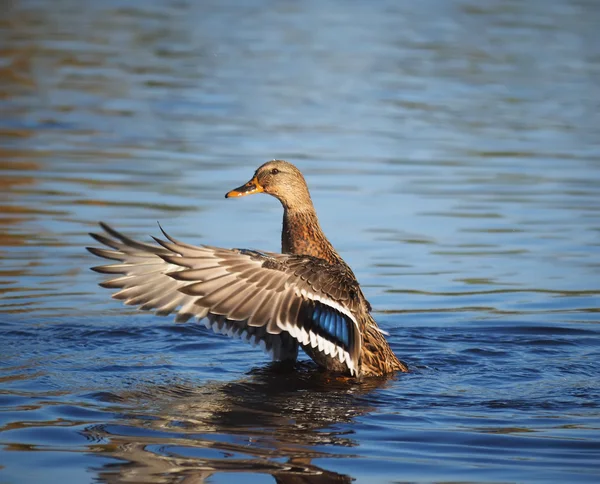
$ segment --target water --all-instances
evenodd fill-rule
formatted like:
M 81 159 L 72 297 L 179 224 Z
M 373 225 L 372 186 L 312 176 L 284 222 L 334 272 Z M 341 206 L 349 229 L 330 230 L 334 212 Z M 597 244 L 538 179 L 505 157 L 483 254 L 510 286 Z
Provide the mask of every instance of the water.
M 5 5 L 0 25 L 0 292 L 1 387 L 0 392 L 0 481 L 4 483 L 77 482 L 350 482 L 598 482 L 600 478 L 600 104 L 599 3 L 581 0 L 523 1 L 327 2 L 101 2 L 16 0 Z M 271 158 L 289 159 L 305 173 L 325 232 L 356 273 L 395 352 L 410 364 L 413 372 L 358 385 L 333 382 L 305 361 L 295 374 L 275 371 L 259 350 L 209 333 L 201 327 L 134 311 L 111 299 L 89 267 L 98 262 L 83 250 L 98 219 L 142 238 L 157 233 L 157 219 L 177 238 L 196 243 L 278 250 L 281 207 L 265 195 L 225 201 L 224 193 L 249 179 L 257 165 Z

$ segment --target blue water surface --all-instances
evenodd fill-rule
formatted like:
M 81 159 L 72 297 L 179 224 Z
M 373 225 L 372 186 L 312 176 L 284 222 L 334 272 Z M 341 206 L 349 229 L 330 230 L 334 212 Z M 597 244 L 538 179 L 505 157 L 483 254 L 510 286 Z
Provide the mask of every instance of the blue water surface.
M 2 8 L 0 35 L 0 483 L 347 482 L 600 482 L 600 3 L 582 0 L 305 1 L 52 1 L 14 0 Z M 356 274 L 395 353 L 409 364 L 412 372 L 360 383 L 339 382 L 318 371 L 304 355 L 295 373 L 273 367 L 259 349 L 208 332 L 202 324 L 180 324 L 122 305 L 96 284 L 102 279 L 88 269 L 99 262 L 84 250 L 99 219 L 143 240 L 158 233 L 157 220 L 174 236 L 186 242 L 279 251 L 282 207 L 264 195 L 226 201 L 223 194 L 248 180 L 258 165 L 275 157 L 293 161 L 305 174 L 324 231 Z

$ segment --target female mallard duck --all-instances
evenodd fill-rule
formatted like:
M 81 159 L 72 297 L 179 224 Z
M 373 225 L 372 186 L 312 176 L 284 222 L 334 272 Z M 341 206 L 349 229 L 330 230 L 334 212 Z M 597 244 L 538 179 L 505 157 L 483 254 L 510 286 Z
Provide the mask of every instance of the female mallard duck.
M 351 269 L 336 252 L 321 230 L 305 180 L 298 169 L 287 161 L 275 160 L 259 166 L 250 182 L 225 194 L 228 199 L 263 192 L 275 197 L 283 204 L 282 254 L 242 249 L 226 249 L 207 246 L 195 246 L 175 240 L 163 231 L 167 240 L 155 239 L 159 246 L 134 241 L 104 224 L 100 224 L 107 235 L 91 234 L 94 239 L 110 248 L 87 248 L 92 254 L 118 262 L 92 268 L 97 272 L 119 276 L 104 282 L 100 286 L 120 290 L 112 296 L 144 310 L 153 310 L 160 315 L 167 315 L 176 310 L 176 322 L 183 322 L 192 317 L 205 318 L 205 324 L 215 332 L 259 344 L 276 360 L 297 360 L 298 344 L 319 365 L 327 369 L 356 376 L 377 376 L 408 369 L 393 353 L 383 334 L 370 314 L 370 308 Z

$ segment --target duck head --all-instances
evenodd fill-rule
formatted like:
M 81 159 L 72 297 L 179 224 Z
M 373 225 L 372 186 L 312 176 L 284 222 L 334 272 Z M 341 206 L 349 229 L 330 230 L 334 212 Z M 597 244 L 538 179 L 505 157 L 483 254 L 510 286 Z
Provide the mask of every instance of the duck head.
M 286 209 L 299 209 L 306 205 L 313 207 L 307 186 L 303 176 L 299 170 L 292 164 L 283 160 L 272 160 L 260 166 L 255 172 L 253 177 L 245 184 L 235 189 L 228 192 L 225 196 L 227 198 L 240 197 L 257 193 L 265 193 L 273 196 L 279 200 Z

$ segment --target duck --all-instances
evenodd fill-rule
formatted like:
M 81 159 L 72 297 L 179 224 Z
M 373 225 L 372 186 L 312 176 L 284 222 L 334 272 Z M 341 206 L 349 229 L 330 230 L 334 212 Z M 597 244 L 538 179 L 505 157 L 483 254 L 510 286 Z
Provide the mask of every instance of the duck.
M 91 237 L 105 247 L 87 247 L 88 251 L 98 257 L 110 260 L 109 264 L 92 267 L 93 271 L 110 276 L 99 285 L 115 291 L 112 297 L 129 305 L 163 316 L 175 313 L 175 322 L 184 322 L 194 318 L 216 333 L 239 339 L 261 347 L 275 361 L 296 363 L 300 347 L 321 369 L 349 378 L 379 377 L 397 372 L 409 372 L 407 365 L 395 355 L 385 337 L 387 333 L 379 327 L 371 314 L 372 309 L 351 269 L 334 248 L 322 231 L 304 176 L 293 164 L 283 160 L 272 160 L 261 165 L 248 182 L 226 193 L 225 198 L 236 198 L 262 193 L 275 197 L 283 206 L 283 221 L 280 253 L 249 249 L 229 249 L 204 245 L 192 245 L 173 238 L 159 225 L 163 238 L 153 236 L 154 243 L 140 242 L 125 235 L 105 223 L 99 222 L 104 233 L 90 233 Z

